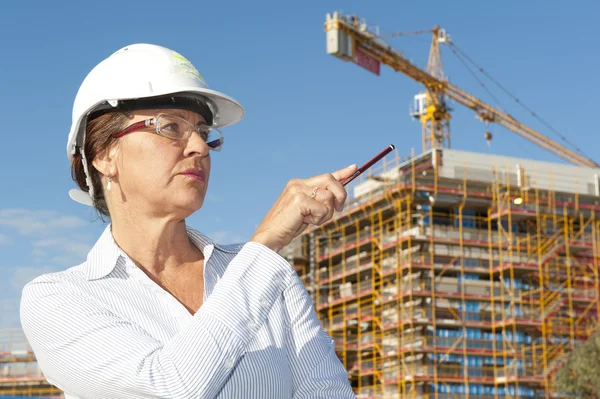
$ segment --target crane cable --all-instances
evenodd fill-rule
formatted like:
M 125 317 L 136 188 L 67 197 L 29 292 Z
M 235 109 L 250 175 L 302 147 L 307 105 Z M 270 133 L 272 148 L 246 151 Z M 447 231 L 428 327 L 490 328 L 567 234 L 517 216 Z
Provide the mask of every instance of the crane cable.
M 387 34 L 383 34 L 378 37 L 382 38 L 387 37 L 392 37 L 405 36 L 418 35 L 426 33 L 431 33 L 434 31 L 432 30 L 420 30 L 420 31 L 400 32 L 395 32 Z
M 449 47 L 452 52 L 457 58 L 465 67 L 478 82 L 483 89 L 495 100 L 498 106 L 498 108 L 500 108 L 502 112 L 507 113 L 506 111 L 500 102 L 494 95 L 487 87 L 483 82 L 476 74 L 466 63 L 461 57 L 454 49 L 455 48 Z
M 557 131 L 554 127 L 536 114 L 537 113 L 528 107 L 492 77 L 481 67 L 476 63 L 457 46 L 452 42 L 448 42 L 449 45 L 453 53 L 460 59 L 454 49 L 455 49 L 480 71 L 517 103 L 523 107 L 526 110 L 535 118 L 554 133 L 579 154 L 591 160 L 582 150 Z M 499 100 L 493 98 L 497 101 Z

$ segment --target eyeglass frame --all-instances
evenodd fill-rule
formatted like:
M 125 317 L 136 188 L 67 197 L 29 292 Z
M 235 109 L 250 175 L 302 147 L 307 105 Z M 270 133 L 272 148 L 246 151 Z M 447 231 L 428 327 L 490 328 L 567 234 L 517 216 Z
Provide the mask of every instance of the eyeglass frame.
M 155 117 L 133 123 L 119 132 L 112 134 L 112 138 L 119 138 L 127 134 L 143 129 L 148 128 L 154 124 L 156 126 L 155 130 L 156 134 L 169 139 L 179 141 L 188 140 L 192 133 L 190 132 L 194 131 L 199 134 L 201 133 L 198 130 L 199 126 L 192 124 L 183 118 L 165 113 L 158 113 Z M 179 139 L 175 138 L 159 133 L 159 126 L 156 122 L 161 115 L 167 116 L 173 118 L 173 117 L 183 121 L 192 128 L 186 130 L 186 137 Z M 216 130 L 219 134 L 219 138 L 212 141 L 218 141 L 220 144 L 218 148 L 212 148 L 206 140 L 205 142 L 210 150 L 218 152 L 222 149 L 224 142 L 224 138 L 222 132 L 216 127 L 205 125 L 209 130 Z

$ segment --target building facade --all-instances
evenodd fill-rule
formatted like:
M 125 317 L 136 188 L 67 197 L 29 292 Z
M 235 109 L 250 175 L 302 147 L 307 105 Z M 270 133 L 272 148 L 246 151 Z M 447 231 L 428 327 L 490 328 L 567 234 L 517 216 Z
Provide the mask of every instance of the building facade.
M 391 155 L 375 170 L 352 187 L 352 198 L 344 211 L 327 224 L 307 231 L 282 251 L 294 265 L 310 294 L 323 327 L 336 341 L 336 348 L 359 398 L 474 398 L 481 399 L 550 397 L 553 392 L 553 376 L 572 349 L 594 331 L 598 318 L 600 223 L 595 213 L 600 211 L 600 182 L 596 169 L 438 148 L 407 160 Z
M 32 349 L 26 339 L 24 332 L 19 328 L 12 328 L 0 330 L 0 397 L 8 396 L 9 397 L 13 396 L 36 397 L 40 396 L 49 397 L 62 397 L 62 392 L 57 388 L 51 385 L 47 382 L 40 369 Z

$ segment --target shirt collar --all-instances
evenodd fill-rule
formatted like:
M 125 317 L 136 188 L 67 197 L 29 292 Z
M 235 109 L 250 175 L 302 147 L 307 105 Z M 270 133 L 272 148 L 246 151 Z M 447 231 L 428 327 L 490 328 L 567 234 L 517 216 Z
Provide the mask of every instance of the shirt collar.
M 107 276 L 114 268 L 121 255 L 121 251 L 113 239 L 111 228 L 111 224 L 108 224 L 103 233 L 89 252 L 87 258 L 86 279 L 91 280 L 97 279 Z
M 100 237 L 89 252 L 87 258 L 86 278 L 89 280 L 99 279 L 105 277 L 113 271 L 118 262 L 121 257 L 128 257 L 117 245 L 112 235 L 111 224 L 109 223 Z M 227 253 L 235 253 L 239 251 L 241 245 L 227 245 L 223 246 L 215 243 L 207 236 L 187 226 L 186 227 L 188 237 L 203 253 L 206 260 L 211 255 L 214 248 Z

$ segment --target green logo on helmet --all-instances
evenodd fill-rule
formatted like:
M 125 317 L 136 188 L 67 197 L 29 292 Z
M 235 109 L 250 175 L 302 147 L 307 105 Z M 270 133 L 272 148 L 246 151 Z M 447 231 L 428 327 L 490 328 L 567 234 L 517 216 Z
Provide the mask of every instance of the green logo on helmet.
M 183 56 L 173 51 L 173 58 L 178 61 L 177 66 L 182 73 L 189 74 L 200 80 L 203 84 L 207 85 L 203 77 L 197 69 L 192 65 L 190 61 Z

